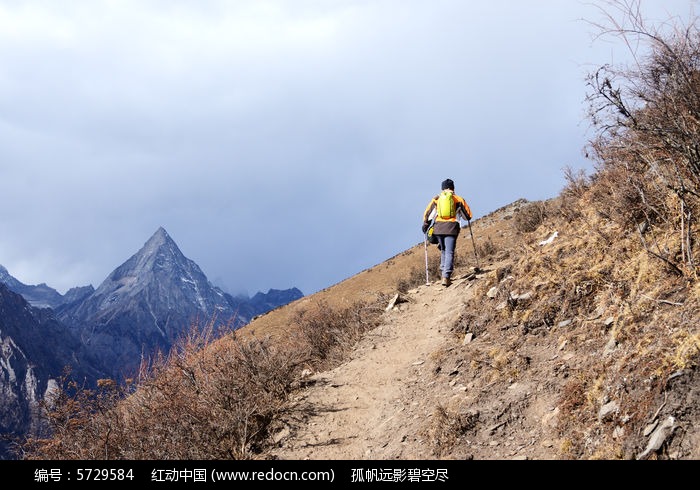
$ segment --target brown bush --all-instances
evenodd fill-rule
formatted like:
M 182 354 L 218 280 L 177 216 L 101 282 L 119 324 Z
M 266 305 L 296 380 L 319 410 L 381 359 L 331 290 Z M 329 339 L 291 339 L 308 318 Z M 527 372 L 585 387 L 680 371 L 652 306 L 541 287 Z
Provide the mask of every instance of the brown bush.
M 700 211 L 700 150 L 697 143 L 700 139 L 700 31 L 694 18 L 687 25 L 671 20 L 657 26 L 649 26 L 642 16 L 638 1 L 627 2 L 614 0 L 609 4 L 624 17 L 618 20 L 608 15 L 608 25 L 599 25 L 601 35 L 621 38 L 627 46 L 634 47 L 632 67 L 605 65 L 588 77 L 589 116 L 597 134 L 589 146 L 589 155 L 595 160 L 597 172 L 591 186 L 592 202 L 599 210 L 601 215 L 636 233 L 642 223 L 645 230 L 659 223 L 672 223 L 681 238 L 672 248 L 662 245 L 655 247 L 639 232 L 639 236 L 649 254 L 667 263 L 674 273 L 695 275 L 696 240 L 694 234 L 697 227 L 695 218 Z M 643 58 L 639 55 L 641 45 L 649 49 Z
M 487 239 L 481 243 L 476 247 L 476 252 L 479 257 L 487 258 L 493 255 L 499 251 L 497 247 L 492 240 L 491 237 L 487 237 Z
M 564 176 L 566 183 L 557 200 L 557 210 L 558 214 L 568 221 L 574 221 L 583 217 L 580 207 L 585 197 L 590 186 L 590 181 L 584 170 L 575 171 L 570 167 L 564 168 Z
M 479 412 L 464 412 L 454 408 L 449 408 L 439 404 L 435 408 L 431 420 L 430 425 L 424 430 L 422 435 L 426 438 L 434 455 L 439 458 L 450 453 L 464 435 L 475 429 L 479 420 Z
M 521 233 L 527 233 L 535 231 L 544 221 L 547 215 L 545 204 L 540 202 L 534 202 L 526 204 L 522 207 L 514 214 L 513 223 L 515 230 Z
M 367 330 L 376 327 L 379 316 L 383 312 L 383 308 L 376 303 L 364 302 L 357 302 L 345 308 L 332 308 L 324 300 L 296 312 L 292 320 L 292 328 L 301 343 L 308 346 L 308 360 L 315 370 L 333 367 L 344 359 L 346 354 L 353 348 L 356 342 Z
M 210 325 L 202 330 L 193 325 L 191 334 L 173 349 L 169 356 L 157 355 L 151 365 L 142 367 L 138 386 L 121 387 L 109 380 L 103 380 L 97 390 L 82 389 L 73 383 L 65 383 L 42 407 L 50 432 L 50 437 L 28 439 L 23 445 L 24 459 L 253 459 L 266 443 L 270 425 L 284 408 L 286 398 L 298 376 L 299 368 L 307 359 L 307 348 L 290 343 L 284 346 L 273 345 L 264 340 L 254 339 L 245 341 L 232 334 L 213 342 Z

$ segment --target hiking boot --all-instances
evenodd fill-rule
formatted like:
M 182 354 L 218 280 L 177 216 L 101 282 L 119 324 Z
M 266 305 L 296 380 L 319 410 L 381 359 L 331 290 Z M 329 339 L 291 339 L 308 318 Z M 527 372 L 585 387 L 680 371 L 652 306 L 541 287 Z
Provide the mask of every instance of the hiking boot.
M 444 286 L 450 286 L 451 284 L 451 279 L 443 276 L 441 284 Z

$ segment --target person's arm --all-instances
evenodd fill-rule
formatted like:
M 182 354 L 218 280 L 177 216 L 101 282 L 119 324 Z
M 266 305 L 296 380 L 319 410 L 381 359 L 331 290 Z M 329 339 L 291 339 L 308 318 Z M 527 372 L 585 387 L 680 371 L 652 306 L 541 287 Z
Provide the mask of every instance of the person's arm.
M 422 229 L 423 233 L 425 233 L 429 227 L 432 220 L 434 216 L 436 209 L 436 203 L 435 199 L 432 199 L 425 209 L 423 216 L 423 220 Z
M 457 200 L 457 217 L 461 228 L 466 228 L 464 227 L 468 226 L 462 222 L 466 220 L 468 224 L 472 218 L 471 210 L 464 199 L 461 198 Z
M 425 209 L 423 216 L 423 223 L 430 223 L 436 213 L 436 200 L 432 199 L 429 203 Z
M 464 219 L 468 220 L 469 222 L 472 218 L 472 213 L 470 208 L 466 202 L 462 197 L 458 202 L 458 211 L 461 211 L 464 216 Z

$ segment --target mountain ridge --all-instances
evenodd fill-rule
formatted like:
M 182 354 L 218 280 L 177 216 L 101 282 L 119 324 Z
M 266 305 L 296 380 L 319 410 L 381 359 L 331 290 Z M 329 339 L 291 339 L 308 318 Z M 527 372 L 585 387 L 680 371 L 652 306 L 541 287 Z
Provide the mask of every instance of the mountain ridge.
M 5 283 L 11 290 L 20 294 L 33 306 L 44 308 L 60 309 L 66 305 L 82 299 L 95 291 L 94 285 L 76 286 L 72 287 L 62 294 L 44 282 L 37 284 L 26 284 L 12 276 L 7 268 L 0 264 L 0 283 Z M 289 291 L 291 296 L 301 297 L 305 294 L 296 287 L 284 289 L 270 287 L 267 292 L 259 291 L 252 294 L 242 294 L 232 295 L 225 293 L 219 286 L 213 286 L 227 296 L 237 305 L 248 301 L 274 303 L 268 298 L 270 294 L 280 296 Z M 162 246 L 170 248 L 173 253 L 183 255 L 176 243 L 172 239 L 163 226 L 159 226 L 139 251 L 155 251 Z M 124 262 L 110 273 L 103 282 L 107 280 L 121 268 L 125 266 Z M 194 267 L 204 274 L 196 263 L 187 258 L 194 266 Z M 147 253 L 143 257 L 152 255 Z M 136 253 L 127 262 L 135 257 Z

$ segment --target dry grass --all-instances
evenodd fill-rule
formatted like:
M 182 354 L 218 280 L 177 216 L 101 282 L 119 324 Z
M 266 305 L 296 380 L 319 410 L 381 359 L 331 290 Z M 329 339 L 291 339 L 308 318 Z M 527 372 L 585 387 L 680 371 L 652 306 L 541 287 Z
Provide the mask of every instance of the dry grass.
M 426 440 L 436 458 L 441 458 L 448 457 L 452 452 L 463 436 L 474 430 L 479 420 L 479 412 L 469 412 L 465 413 L 454 407 L 446 407 L 442 405 L 437 405 L 434 411 L 429 425 L 422 435 Z

